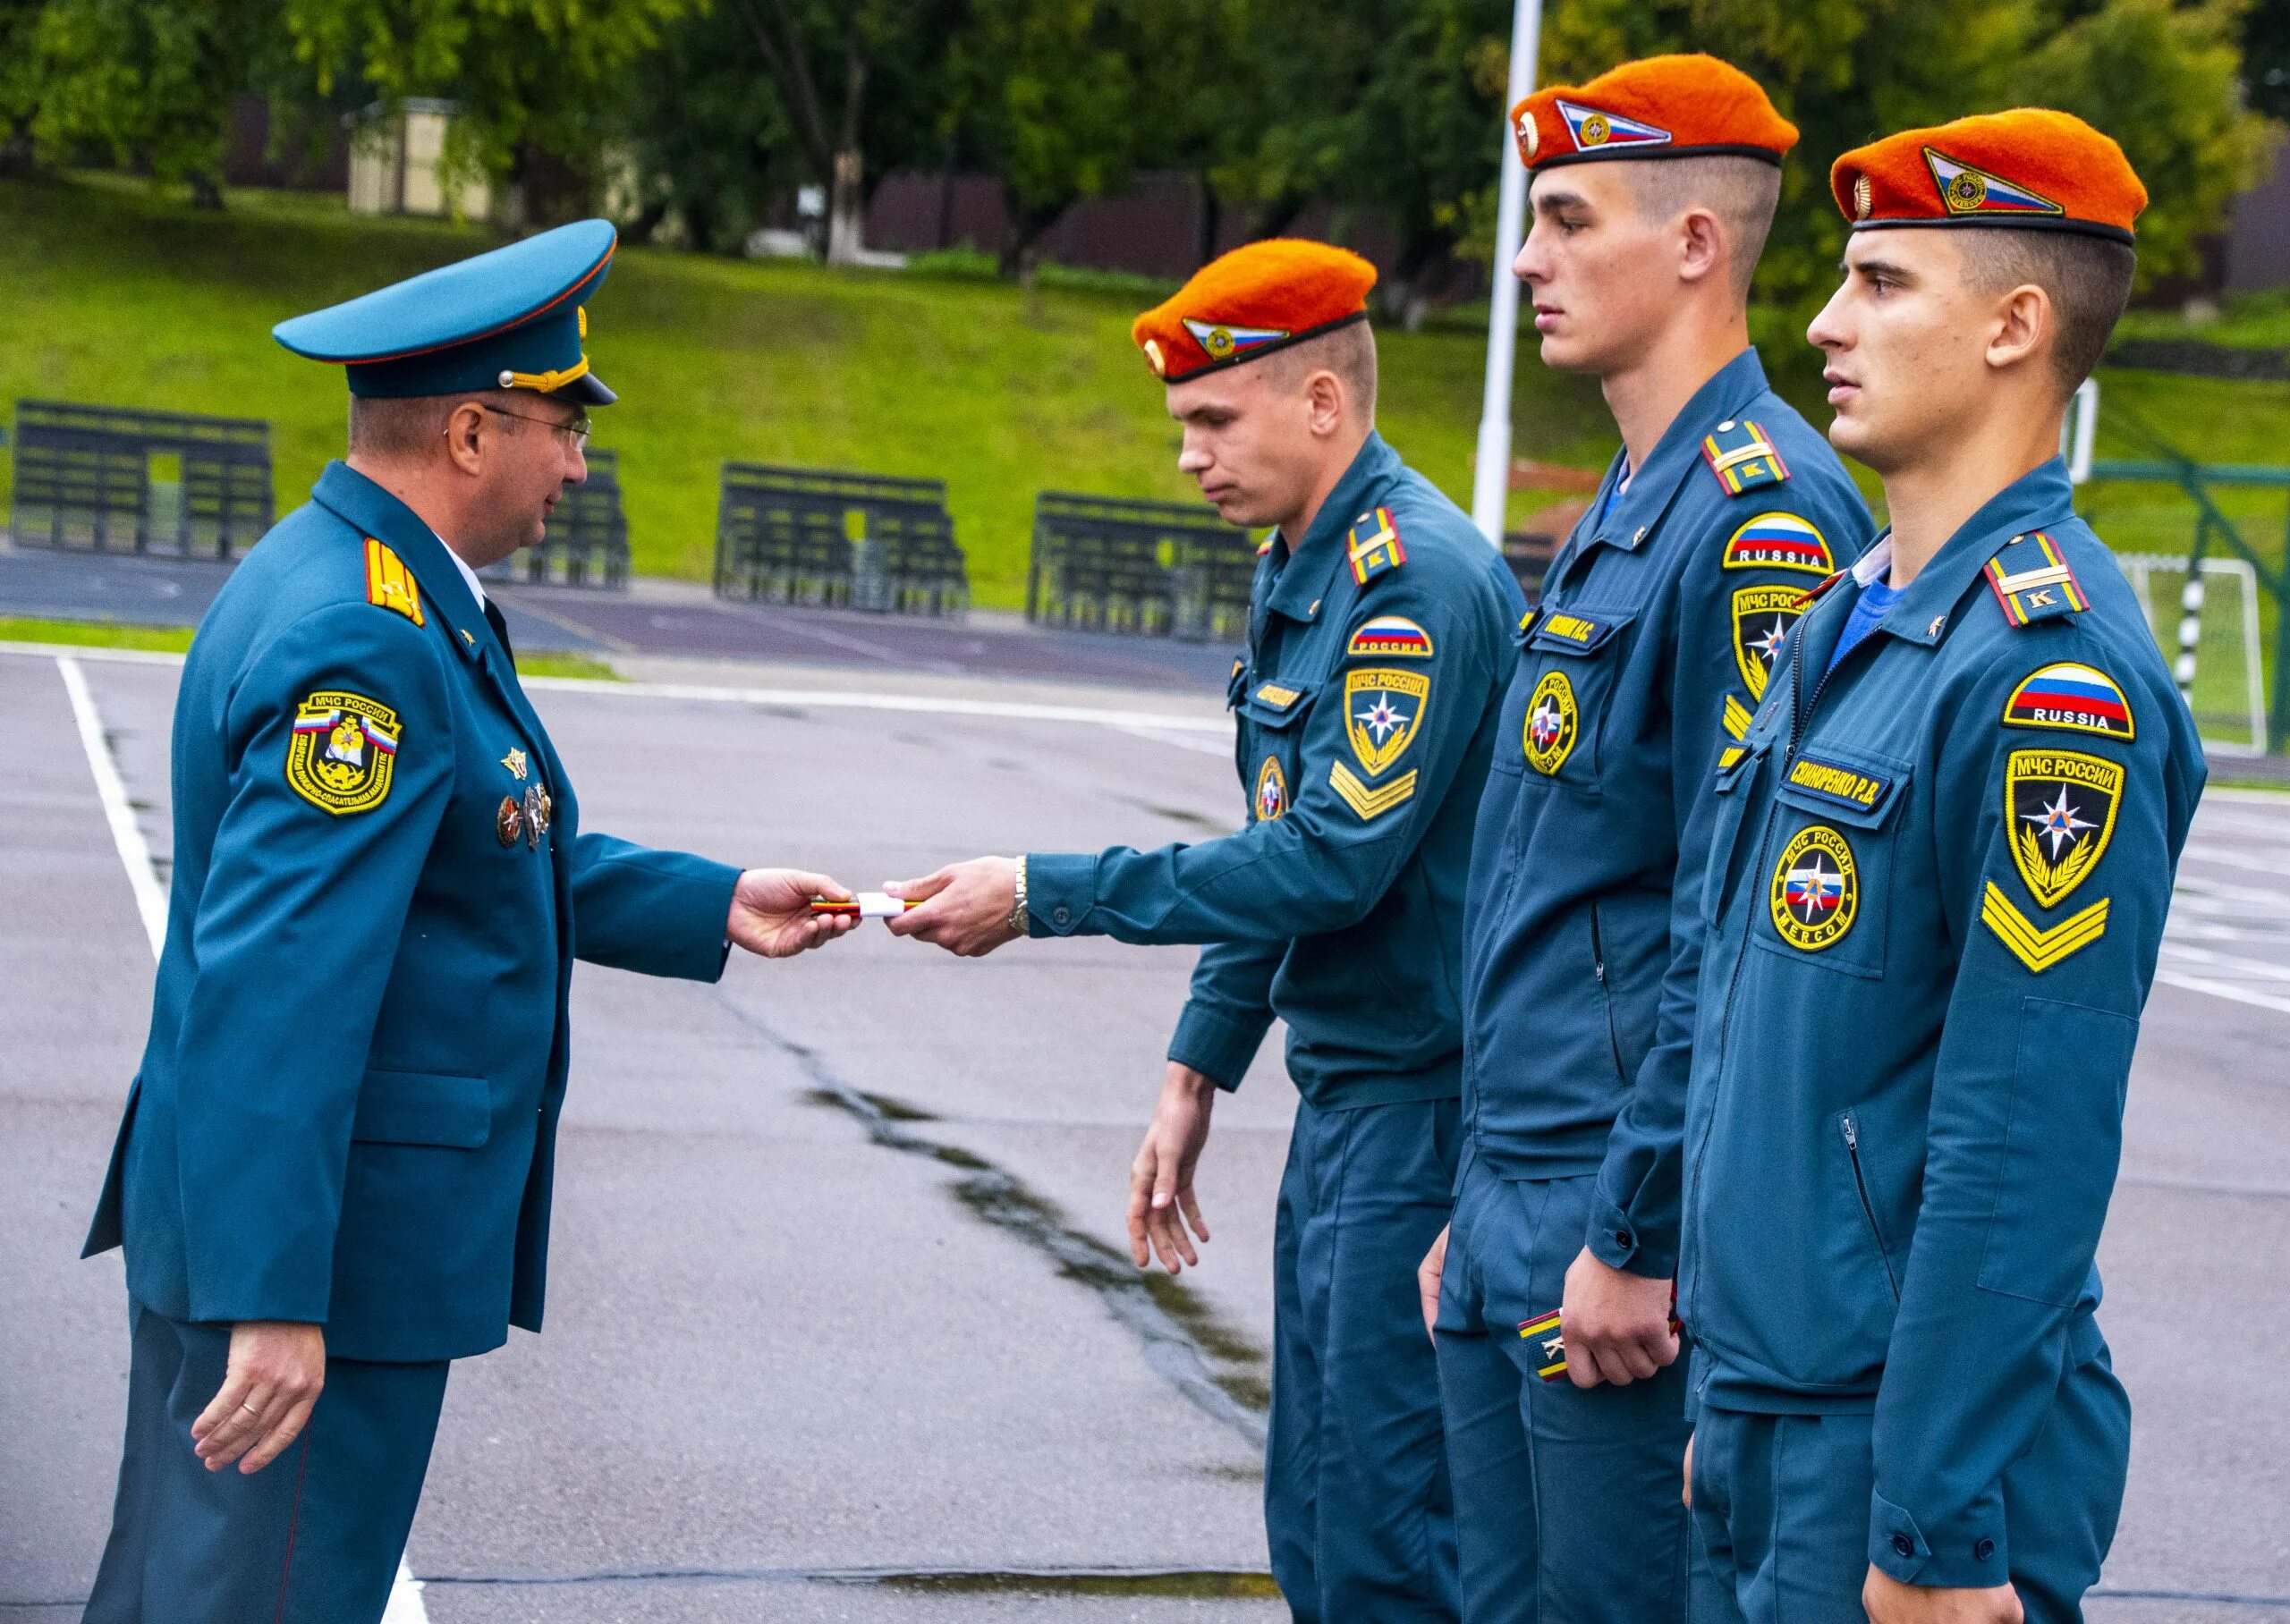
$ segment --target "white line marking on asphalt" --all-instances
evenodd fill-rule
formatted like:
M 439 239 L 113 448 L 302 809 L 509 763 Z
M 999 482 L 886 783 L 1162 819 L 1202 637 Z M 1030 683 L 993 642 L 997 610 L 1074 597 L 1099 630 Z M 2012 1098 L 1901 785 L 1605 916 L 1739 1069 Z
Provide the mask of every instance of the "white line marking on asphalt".
M 1230 717 L 1102 707 L 893 693 L 794 689 L 757 689 L 543 677 L 522 678 L 521 685 L 528 690 L 578 692 L 595 696 L 665 698 L 783 707 L 844 708 L 1155 729 L 1231 734 Z M 152 651 L 102 648 L 73 648 L 70 656 L 58 655 L 58 645 L 0 641 L 0 653 L 181 665 L 182 655 Z
M 167 907 L 147 841 L 140 831 L 105 735 L 100 717 L 76 657 L 67 655 L 55 656 L 55 664 L 66 689 L 106 816 L 135 897 L 153 955 L 157 958 L 165 940 Z M 420 1582 L 412 1577 L 402 1556 L 382 1624 L 429 1624 Z
M 2290 997 L 2277 996 L 2169 969 L 2158 969 L 2156 980 L 2173 986 L 2290 1015 Z
M 1115 730 L 1134 737 L 1195 752 L 1223 757 L 1231 757 L 1232 747 L 1229 741 L 1203 737 L 1197 738 L 1172 732 L 1164 725 L 1148 726 L 1116 723 Z
M 157 957 L 165 936 L 167 905 L 146 840 L 139 826 L 105 736 L 102 722 L 76 658 L 60 655 L 55 662 L 68 694 L 81 740 L 116 850 L 125 868 L 151 950 Z

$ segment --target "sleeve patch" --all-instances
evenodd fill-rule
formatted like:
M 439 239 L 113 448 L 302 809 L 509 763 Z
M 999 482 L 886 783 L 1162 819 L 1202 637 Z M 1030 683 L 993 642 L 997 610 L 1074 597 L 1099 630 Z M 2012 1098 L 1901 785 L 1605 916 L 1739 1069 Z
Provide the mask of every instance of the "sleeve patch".
M 2123 689 L 2108 674 L 2091 666 L 2071 661 L 2045 665 L 2023 680 L 2010 694 L 2001 720 L 2007 725 L 2079 732 L 2130 741 L 2135 738 L 2135 723 Z
M 2104 898 L 2048 928 L 2039 928 L 2022 913 L 1992 880 L 1985 888 L 1981 920 L 2031 973 L 2042 973 L 2104 935 L 2111 899 Z
M 1746 418 L 1720 423 L 1716 431 L 1703 438 L 1701 451 L 1706 465 L 1729 495 L 1738 496 L 1750 490 L 1786 481 L 1791 476 L 1777 449 L 1762 427 Z
M 365 540 L 368 598 L 370 604 L 403 613 L 417 626 L 426 625 L 417 581 L 393 550 L 373 537 Z
M 1430 689 L 1430 676 L 1421 672 L 1381 668 L 1357 668 L 1345 672 L 1344 699 L 1347 735 L 1353 753 L 1370 777 L 1379 775 L 1396 763 L 1412 744 L 1418 732 Z
M 1825 576 L 1836 569 L 1832 550 L 1819 529 L 1806 520 L 1788 512 L 1771 512 L 1749 520 L 1733 533 L 1721 557 L 1723 569 L 1778 569 L 1798 571 Z
M 1336 793 L 1364 821 L 1370 821 L 1404 803 L 1414 795 L 1420 770 L 1412 769 L 1392 782 L 1371 790 L 1354 775 L 1340 759 L 1331 765 L 1329 782 Z
M 1404 564 L 1407 555 L 1389 509 L 1379 506 L 1360 516 L 1347 537 L 1347 562 L 1356 584 L 1364 585 L 1376 576 Z
M 1433 641 L 1423 627 L 1404 616 L 1383 615 L 1368 620 L 1353 633 L 1346 648 L 1347 658 L 1365 656 L 1409 658 L 1430 658 L 1434 652 Z
M 1728 735 L 1736 740 L 1744 738 L 1752 720 L 1753 713 L 1735 696 L 1729 692 L 1725 697 L 1722 725 Z
M 1792 584 L 1748 586 L 1735 590 L 1731 596 L 1733 644 L 1737 667 L 1751 700 L 1761 700 L 1786 634 L 1807 609 L 1807 594 Z
M 337 816 L 369 811 L 382 804 L 389 793 L 402 732 L 397 714 L 385 705 L 352 691 L 323 690 L 311 693 L 299 706 L 287 754 L 284 776 L 290 788 L 316 807 Z
M 2081 752 L 2044 749 L 2012 750 L 2005 774 L 2004 810 L 2014 865 L 2036 902 L 2045 909 L 2057 906 L 2095 871 L 2115 832 L 2126 774 L 2120 764 Z
M 1984 575 L 2009 624 L 2018 629 L 2039 620 L 2088 610 L 2089 602 L 2053 537 L 2042 531 L 2031 531 L 2014 537 L 1984 566 Z

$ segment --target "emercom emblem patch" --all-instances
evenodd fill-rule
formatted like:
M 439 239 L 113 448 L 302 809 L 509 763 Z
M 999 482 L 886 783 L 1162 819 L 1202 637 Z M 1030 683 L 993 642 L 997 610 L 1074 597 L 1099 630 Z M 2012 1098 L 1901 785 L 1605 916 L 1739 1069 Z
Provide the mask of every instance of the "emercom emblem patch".
M 312 692 L 298 708 L 285 763 L 285 781 L 300 796 L 325 811 L 339 816 L 368 811 L 382 804 L 389 792 L 401 732 L 397 715 L 389 707 L 362 695 L 340 689 Z
M 1261 765 L 1255 786 L 1254 798 L 1255 816 L 1259 822 L 1274 821 L 1284 816 L 1289 806 L 1289 796 L 1284 771 L 1278 757 L 1268 756 Z
M 1346 672 L 1344 695 L 1347 732 L 1353 753 L 1370 777 L 1381 774 L 1402 757 L 1416 735 L 1430 688 L 1430 678 L 1426 672 L 1387 668 L 1358 668 Z
M 1807 600 L 1803 588 L 1792 585 L 1760 585 L 1740 588 L 1732 595 L 1733 642 L 1738 668 L 1752 701 L 1761 700 L 1785 636 L 1805 610 Z
M 1524 755 L 1529 765 L 1546 775 L 1556 775 L 1575 745 L 1579 731 L 1579 711 L 1571 683 L 1565 671 L 1553 669 L 1541 678 L 1530 698 L 1523 732 Z
M 2007 758 L 2004 795 L 2013 863 L 2038 905 L 2048 909 L 2059 904 L 2095 871 L 2116 828 L 2125 773 L 2119 764 L 2081 752 L 2040 749 L 2014 750 Z
M 1853 855 L 1843 833 L 1830 825 L 1816 824 L 1801 830 L 1784 848 L 1769 884 L 1770 918 L 1784 942 L 1802 951 L 1814 953 L 1830 948 L 1850 930 L 1858 911 L 1858 872 Z

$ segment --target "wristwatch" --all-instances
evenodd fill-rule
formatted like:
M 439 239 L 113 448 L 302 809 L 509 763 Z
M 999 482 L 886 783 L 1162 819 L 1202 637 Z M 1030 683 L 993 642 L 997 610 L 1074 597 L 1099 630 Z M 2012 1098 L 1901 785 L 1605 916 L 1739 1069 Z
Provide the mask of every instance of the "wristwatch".
M 1028 907 L 1027 858 L 1022 855 L 1015 859 L 1014 902 L 1005 922 L 1007 927 L 1014 935 L 1022 937 L 1030 934 Z

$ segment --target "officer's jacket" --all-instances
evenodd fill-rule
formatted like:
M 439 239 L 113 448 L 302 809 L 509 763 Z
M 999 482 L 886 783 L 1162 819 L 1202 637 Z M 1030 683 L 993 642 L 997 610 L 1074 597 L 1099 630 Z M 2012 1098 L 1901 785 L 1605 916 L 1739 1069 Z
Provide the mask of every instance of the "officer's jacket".
M 1478 820 L 1465 923 L 1465 1151 L 1506 1179 L 1600 1175 L 1586 1244 L 1609 1265 L 1658 1278 L 1673 1272 L 1676 1252 L 1677 1163 L 1700 938 L 1695 905 L 1712 801 L 1709 774 L 1719 750 L 1744 730 L 1804 591 L 1864 549 L 1870 528 L 1866 510 L 1827 441 L 1768 388 L 1755 351 L 1745 351 L 1699 389 L 1620 493 L 1621 457 L 1550 568 L 1536 614 L 1522 624 L 1496 753 Z
M 1487 772 L 1520 592 L 1505 564 L 1458 509 L 1372 433 L 1293 552 L 1276 534 L 1262 550 L 1253 588 L 1248 651 L 1233 670 L 1228 698 L 1236 714 L 1235 764 L 1251 810 L 1238 833 L 1200 844 L 1028 859 L 1029 912 L 1034 935 L 1102 934 L 1132 943 L 1206 943 L 1168 1057 L 1237 1087 L 1276 1013 L 1289 1024 L 1288 1070 L 1307 1099 L 1322 1107 L 1451 1097 L 1458 1088 L 1460 926 L 1472 816 Z
M 2009 1561 L 2001 1476 L 2044 1424 L 2064 1364 L 2097 1351 L 2095 1250 L 2116 1171 L 2126 1081 L 2179 853 L 2205 775 L 2197 740 L 2133 590 L 2072 507 L 2068 478 L 2056 460 L 2007 487 L 1965 523 L 1907 588 L 1874 632 L 1828 669 L 1861 584 L 1887 566 L 1887 544 L 1824 592 L 1797 627 L 1745 740 L 1725 754 L 1701 911 L 1712 928 L 1701 975 L 1686 1146 L 1686 1230 L 1679 1312 L 1697 1342 L 1695 1387 L 1724 1408 L 1875 1413 L 1871 1558 L 1900 1578 L 1947 1586 L 2001 1584 Z
M 185 1321 L 283 1320 L 323 1323 L 334 1356 L 404 1362 L 471 1355 L 541 1323 L 554 1144 L 568 1065 L 566 998 L 573 959 L 709 981 L 721 973 L 734 868 L 581 832 L 572 788 L 505 653 L 440 541 L 395 497 L 337 461 L 233 574 L 198 631 L 179 689 L 173 739 L 174 872 L 150 1033 L 88 1245 L 90 1253 L 124 1242 L 130 1293 L 157 1313 Z

